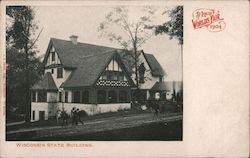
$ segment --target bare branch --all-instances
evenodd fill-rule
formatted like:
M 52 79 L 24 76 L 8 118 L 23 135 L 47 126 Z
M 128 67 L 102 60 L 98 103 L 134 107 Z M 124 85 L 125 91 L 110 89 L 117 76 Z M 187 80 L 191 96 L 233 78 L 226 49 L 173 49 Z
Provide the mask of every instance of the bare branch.
M 32 48 L 38 39 L 43 30 L 43 28 L 42 28 L 39 33 L 38 35 L 34 41 L 28 49 L 28 50 Z

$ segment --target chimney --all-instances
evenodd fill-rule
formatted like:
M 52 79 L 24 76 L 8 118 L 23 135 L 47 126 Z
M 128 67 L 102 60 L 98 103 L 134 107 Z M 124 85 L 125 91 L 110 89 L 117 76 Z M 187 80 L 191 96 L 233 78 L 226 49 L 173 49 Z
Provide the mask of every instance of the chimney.
M 71 42 L 75 45 L 77 45 L 77 40 L 78 36 L 74 35 L 71 35 L 70 38 Z

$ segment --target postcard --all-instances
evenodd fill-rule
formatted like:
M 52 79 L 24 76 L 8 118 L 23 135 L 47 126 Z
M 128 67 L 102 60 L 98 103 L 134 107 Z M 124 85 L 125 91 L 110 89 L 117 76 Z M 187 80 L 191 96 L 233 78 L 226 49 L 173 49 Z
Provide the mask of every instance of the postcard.
M 61 1 L 1 1 L 1 41 L 1 128 L 0 157 L 249 157 L 249 149 L 249 1 L 243 1 L 92 1 Z

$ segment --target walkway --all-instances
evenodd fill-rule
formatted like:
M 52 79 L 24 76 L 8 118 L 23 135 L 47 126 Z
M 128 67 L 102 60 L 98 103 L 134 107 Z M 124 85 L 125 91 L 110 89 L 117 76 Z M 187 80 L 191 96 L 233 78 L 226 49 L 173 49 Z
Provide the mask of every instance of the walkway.
M 161 114 L 157 117 L 155 116 L 151 113 L 143 113 L 141 114 L 136 114 L 124 116 L 114 116 L 106 118 L 100 118 L 98 119 L 85 121 L 83 125 L 74 126 L 70 125 L 62 127 L 62 126 L 47 127 L 43 127 L 28 129 L 22 129 L 14 131 L 10 131 L 6 133 L 9 134 L 19 134 L 23 132 L 36 132 L 36 138 L 43 137 L 60 136 L 65 136 L 79 134 L 84 134 L 97 132 L 104 131 L 119 129 L 126 128 L 135 127 L 144 125 L 159 122 L 169 122 L 178 120 L 182 120 L 182 114 L 180 113 L 171 113 Z

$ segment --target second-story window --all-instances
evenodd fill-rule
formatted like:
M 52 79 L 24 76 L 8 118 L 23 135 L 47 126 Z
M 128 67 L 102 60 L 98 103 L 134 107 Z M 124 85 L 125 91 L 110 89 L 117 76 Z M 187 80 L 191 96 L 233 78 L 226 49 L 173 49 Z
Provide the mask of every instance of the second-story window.
M 55 52 L 52 52 L 52 62 L 55 61 Z
M 51 72 L 51 74 L 54 74 L 54 69 L 52 67 Z
M 57 68 L 57 78 L 63 78 L 63 68 Z

